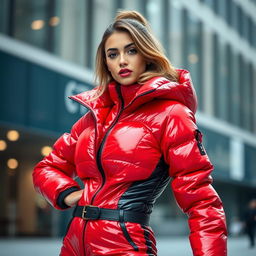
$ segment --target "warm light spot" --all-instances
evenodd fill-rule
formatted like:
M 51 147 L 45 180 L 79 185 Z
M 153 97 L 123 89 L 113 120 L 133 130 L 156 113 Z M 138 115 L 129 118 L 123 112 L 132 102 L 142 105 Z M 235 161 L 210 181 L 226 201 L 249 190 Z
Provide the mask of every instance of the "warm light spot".
M 12 158 L 10 158 L 7 162 L 7 166 L 11 169 L 16 169 L 18 166 L 18 161 L 16 159 Z
M 53 17 L 51 17 L 49 21 L 49 25 L 52 26 L 57 26 L 58 25 L 60 21 L 59 17 L 55 16 Z
M 7 133 L 7 138 L 11 141 L 17 141 L 19 139 L 20 135 L 18 131 L 14 130 L 9 130 Z
M 34 20 L 31 24 L 31 28 L 34 30 L 39 30 L 43 28 L 45 23 L 43 20 Z
M 51 153 L 52 149 L 52 147 L 48 146 L 44 146 L 43 148 L 42 146 L 41 153 L 44 157 L 45 156 L 49 155 Z
M 198 61 L 198 55 L 194 54 L 189 54 L 188 59 L 191 64 L 196 64 Z
M 7 145 L 5 141 L 4 140 L 0 140 L 0 151 L 4 151 L 7 147 Z

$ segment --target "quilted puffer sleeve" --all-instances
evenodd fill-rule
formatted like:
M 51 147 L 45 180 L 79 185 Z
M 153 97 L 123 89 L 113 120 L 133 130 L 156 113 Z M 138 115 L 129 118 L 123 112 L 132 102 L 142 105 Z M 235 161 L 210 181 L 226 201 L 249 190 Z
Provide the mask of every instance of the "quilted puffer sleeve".
M 164 134 L 161 143 L 162 148 L 166 163 L 169 163 L 169 173 L 172 178 L 171 186 L 173 190 L 176 200 L 180 208 L 188 215 L 188 219 L 190 231 L 190 241 L 194 256 L 227 256 L 227 233 L 225 215 L 221 200 L 211 184 L 212 180 L 211 174 L 213 167 L 201 143 L 201 135 L 195 123 L 195 119 L 193 113 L 188 108 L 181 104 L 177 103 L 173 107 L 167 121 Z
M 62 209 L 67 207 L 61 207 L 58 203 L 58 198 L 61 193 L 65 194 L 66 191 L 71 192 L 80 189 L 79 185 L 74 179 L 76 176 L 76 170 L 74 162 L 74 156 L 76 147 L 76 143 L 79 135 L 85 127 L 87 122 L 89 113 L 88 113 L 75 123 L 71 130 L 71 133 L 64 133 L 55 143 L 53 147 L 53 151 L 35 166 L 33 173 L 33 181 L 36 191 L 40 193 L 51 205 L 58 209 Z

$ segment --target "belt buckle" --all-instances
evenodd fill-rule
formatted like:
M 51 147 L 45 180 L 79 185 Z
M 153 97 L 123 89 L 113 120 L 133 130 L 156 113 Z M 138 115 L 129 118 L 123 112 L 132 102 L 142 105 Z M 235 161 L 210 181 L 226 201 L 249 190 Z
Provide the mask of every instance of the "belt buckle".
M 99 218 L 100 214 L 100 208 L 96 206 L 92 205 L 85 205 L 82 210 L 82 219 L 87 220 L 95 220 Z M 87 208 L 96 208 L 91 211 L 96 210 L 93 213 L 93 215 L 89 217 L 86 217 L 86 212 L 87 214 L 88 210 Z
M 82 219 L 87 220 L 89 219 L 85 217 L 85 216 L 87 212 L 87 210 L 86 210 L 88 206 L 89 205 L 85 205 L 82 210 Z

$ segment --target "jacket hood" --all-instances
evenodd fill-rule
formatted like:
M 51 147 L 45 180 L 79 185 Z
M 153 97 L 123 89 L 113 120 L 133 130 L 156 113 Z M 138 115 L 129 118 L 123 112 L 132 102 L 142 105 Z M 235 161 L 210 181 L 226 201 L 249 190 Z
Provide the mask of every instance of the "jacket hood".
M 190 74 L 187 70 L 181 69 L 177 69 L 179 76 L 178 82 L 173 82 L 163 77 L 155 77 L 149 80 L 139 88 L 139 89 L 131 102 L 132 102 L 133 107 L 138 107 L 138 106 L 154 99 L 163 99 L 177 101 L 183 104 L 189 108 L 195 114 L 197 107 L 197 98 L 193 84 L 191 80 Z M 95 89 L 78 94 L 79 95 L 71 96 L 70 98 L 82 104 L 91 109 L 99 108 L 103 108 L 114 105 L 116 100 L 118 102 L 118 94 L 115 95 L 111 92 L 109 93 L 110 90 L 106 90 L 104 94 L 97 99 L 89 101 L 95 94 L 96 88 Z M 109 84 L 109 89 L 118 86 L 117 82 L 113 82 Z

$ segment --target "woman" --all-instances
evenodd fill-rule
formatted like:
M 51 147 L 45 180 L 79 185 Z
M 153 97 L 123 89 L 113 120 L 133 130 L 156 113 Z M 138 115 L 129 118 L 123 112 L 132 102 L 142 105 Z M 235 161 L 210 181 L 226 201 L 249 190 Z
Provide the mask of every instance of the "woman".
M 52 153 L 41 161 L 35 168 L 33 175 L 35 187 L 57 210 L 75 206 L 73 217 L 63 241 L 61 255 L 157 255 L 156 245 L 153 232 L 149 226 L 149 217 L 156 199 L 172 179 L 171 186 L 179 206 L 189 216 L 190 240 L 194 255 L 206 256 L 215 255 L 222 256 L 226 255 L 226 232 L 225 217 L 221 201 L 211 185 L 212 181 L 210 174 L 213 168 L 202 145 L 202 136 L 195 123 L 196 97 L 188 71 L 182 70 L 175 70 L 164 55 L 160 45 L 152 35 L 146 20 L 139 13 L 132 11 L 123 11 L 118 14 L 114 22 L 105 31 L 97 52 L 96 73 L 100 86 L 91 91 L 70 97 L 91 110 L 73 126 L 70 134 L 65 134 L 57 140 Z M 76 175 L 85 183 L 82 190 L 73 179 Z

